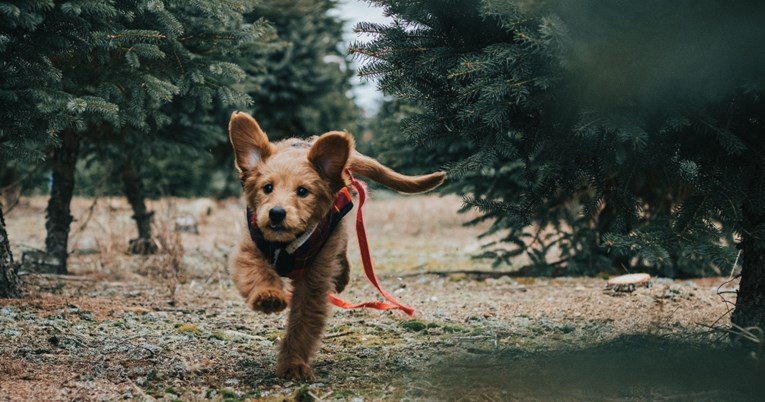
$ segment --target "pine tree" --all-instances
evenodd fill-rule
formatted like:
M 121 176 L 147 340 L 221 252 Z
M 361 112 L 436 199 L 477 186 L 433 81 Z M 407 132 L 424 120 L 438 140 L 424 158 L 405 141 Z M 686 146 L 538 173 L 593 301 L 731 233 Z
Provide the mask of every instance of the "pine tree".
M 155 140 L 184 142 L 205 140 L 210 131 L 200 130 L 199 137 L 188 137 L 189 129 L 183 135 L 163 130 L 174 124 L 191 126 L 203 116 L 216 103 L 241 106 L 248 102 L 248 97 L 232 87 L 244 77 L 244 72 L 225 58 L 235 55 L 242 46 L 258 40 L 267 29 L 262 25 L 245 23 L 242 15 L 250 9 L 250 2 L 168 1 L 95 1 L 50 2 L 29 6 L 24 2 L 3 7 L 4 18 L 18 17 L 19 23 L 8 22 L 2 37 L 4 54 L 10 62 L 2 62 L 11 79 L 4 84 L 0 99 L 8 108 L 2 111 L 12 117 L 8 128 L 4 127 L 0 139 L 1 152 L 11 153 L 29 144 L 32 155 L 45 156 L 45 144 L 39 133 L 55 145 L 51 157 L 53 180 L 48 210 L 46 248 L 58 262 L 55 270 L 66 273 L 67 239 L 71 217 L 69 206 L 74 186 L 74 170 L 81 151 L 99 152 L 101 157 L 118 156 L 117 160 L 130 160 L 140 166 L 142 152 Z M 135 218 L 144 229 L 149 213 L 135 213 Z M 134 184 L 126 187 L 141 189 Z
M 421 113 L 421 109 L 413 102 L 403 99 L 391 97 L 383 100 L 377 113 L 366 121 L 367 136 L 356 143 L 357 148 L 364 154 L 373 154 L 385 164 L 407 173 L 414 174 L 441 169 L 446 160 L 444 156 L 449 153 L 448 147 L 440 147 L 441 143 L 432 143 L 428 145 L 439 151 L 423 153 L 418 151 L 418 144 L 412 137 L 401 131 L 401 124 L 412 116 Z M 411 158 L 416 155 L 415 159 Z
M 633 269 L 650 269 L 669 276 L 728 273 L 736 257 L 735 242 L 742 253 L 743 273 L 733 322 L 739 326 L 765 328 L 765 167 L 765 108 L 763 104 L 765 53 L 752 39 L 764 36 L 765 5 L 751 1 L 729 6 L 721 3 L 597 1 L 563 2 L 523 2 L 488 0 L 479 3 L 442 0 L 376 0 L 395 21 L 389 26 L 361 23 L 356 29 L 376 36 L 371 42 L 355 44 L 351 50 L 368 61 L 362 73 L 379 78 L 380 87 L 389 94 L 417 104 L 419 112 L 403 121 L 402 130 L 422 147 L 414 147 L 408 162 L 434 151 L 449 168 L 452 181 L 447 190 L 464 195 L 467 206 L 482 210 L 482 219 L 492 219 L 492 232 L 507 234 L 486 254 L 509 264 L 514 256 L 526 252 L 537 267 L 549 267 L 551 263 L 568 271 L 593 272 L 622 264 Z M 561 260 L 548 261 L 552 246 L 558 247 Z
M 17 42 L 16 36 L 24 36 L 35 30 L 41 21 L 41 14 L 52 7 L 53 1 L 27 2 L 0 2 L 0 84 L 0 169 L 4 170 L 3 175 L 5 180 L 14 181 L 12 161 L 17 160 L 23 163 L 34 163 L 44 157 L 44 149 L 54 141 L 34 112 L 34 105 L 56 96 L 55 84 L 58 78 L 58 73 L 48 58 Z M 0 297 L 18 297 L 20 293 L 17 269 L 10 246 L 9 236 L 0 203 Z
M 250 105 L 236 107 L 253 111 L 262 120 L 273 123 L 269 128 L 269 135 L 276 137 L 313 135 L 332 129 L 354 129 L 359 110 L 348 94 L 351 71 L 345 68 L 345 55 L 337 47 L 341 40 L 342 23 L 339 17 L 327 13 L 335 2 L 323 0 L 302 0 L 298 1 L 266 1 L 258 3 L 253 10 L 245 15 L 245 22 L 261 28 L 259 40 L 243 44 L 236 52 L 228 51 L 228 61 L 242 68 L 247 74 L 234 88 L 248 93 L 253 101 Z M 143 161 L 139 169 L 146 195 L 152 197 L 167 195 L 181 196 L 214 195 L 223 197 L 240 194 L 241 190 L 237 175 L 233 174 L 230 145 L 225 129 L 233 107 L 219 102 L 178 107 L 177 96 L 173 103 L 173 112 L 180 117 L 161 130 L 160 142 L 153 141 L 150 148 L 141 141 L 138 154 L 130 159 Z M 80 175 L 91 188 L 84 188 L 85 194 L 92 194 L 93 187 L 105 187 L 101 190 L 117 195 L 122 189 L 109 183 L 101 184 L 100 175 L 113 169 L 97 159 L 107 150 L 99 149 L 88 159 L 87 168 L 80 170 Z M 128 146 L 121 146 L 115 158 L 121 158 Z M 199 111 L 211 105 L 211 109 L 204 113 Z
M 242 14 L 250 9 L 250 2 L 238 2 L 236 7 L 213 2 L 168 2 L 166 7 L 168 23 L 162 23 L 175 30 L 165 33 L 169 40 L 159 48 L 168 53 L 173 52 L 176 62 L 171 64 L 149 60 L 140 60 L 140 70 L 146 69 L 178 89 L 170 101 L 154 106 L 147 104 L 143 111 L 146 128 L 123 127 L 115 149 L 115 139 L 106 138 L 106 147 L 117 151 L 113 159 L 119 162 L 112 167 L 120 172 L 126 194 L 133 209 L 139 236 L 130 242 L 130 252 L 142 254 L 154 252 L 156 247 L 151 237 L 151 224 L 153 212 L 147 210 L 144 199 L 148 196 L 144 183 L 147 162 L 158 155 L 168 158 L 179 158 L 178 164 L 182 165 L 190 159 L 204 157 L 205 151 L 221 143 L 227 143 L 226 120 L 231 109 L 244 107 L 251 102 L 248 96 L 235 88 L 235 84 L 246 79 L 245 72 L 231 61 L 241 56 L 246 48 L 262 45 L 271 40 L 270 27 L 261 21 L 246 23 Z M 147 129 L 153 134 L 147 138 Z
M 31 163 L 39 161 L 45 157 L 46 147 L 53 144 L 57 138 L 49 132 L 45 119 L 40 119 L 36 104 L 48 104 L 62 100 L 56 86 L 60 80 L 60 71 L 53 66 L 49 55 L 43 54 L 36 47 L 31 45 L 28 39 L 40 25 L 44 14 L 53 8 L 53 0 L 34 2 L 21 1 L 0 3 L 0 74 L 3 78 L 0 82 L 0 162 L 4 169 L 11 160 L 20 160 Z
M 232 56 L 231 61 L 244 70 L 247 76 L 235 88 L 248 94 L 253 102 L 245 107 L 256 115 L 263 125 L 268 127 L 269 136 L 276 138 L 313 135 L 336 129 L 354 130 L 360 111 L 349 96 L 351 71 L 346 68 L 346 55 L 340 51 L 339 44 L 342 39 L 342 20 L 327 12 L 335 6 L 335 1 L 321 0 L 265 0 L 257 3 L 251 12 L 245 14 L 245 22 L 262 26 L 265 21 L 269 29 L 263 33 L 263 40 L 244 45 L 239 53 Z M 232 168 L 233 163 L 230 145 L 225 129 L 232 109 L 228 106 L 213 114 L 218 120 L 205 122 L 204 126 L 216 131 L 218 136 L 208 136 L 211 141 L 199 148 L 208 151 L 193 162 L 199 167 L 193 169 L 183 168 L 171 159 L 158 154 L 153 158 L 167 174 L 159 178 L 171 194 L 231 196 L 241 194 L 241 185 Z
M 342 40 L 343 22 L 340 18 L 327 13 L 336 6 L 336 0 L 264 0 L 247 16 L 251 20 L 264 19 L 270 22 L 274 28 L 281 46 L 252 50 L 259 58 L 243 59 L 241 64 L 251 77 L 244 88 L 253 99 L 253 113 L 273 138 L 316 135 L 332 130 L 354 130 L 360 115 L 359 109 L 349 95 L 351 87 L 350 81 L 353 71 L 348 68 L 349 61 L 339 45 Z M 259 65 L 252 65 L 252 61 L 260 59 L 265 60 Z
M 556 223 L 571 212 L 560 201 L 561 195 L 550 198 L 536 190 L 546 189 L 554 171 L 551 166 L 526 164 L 519 156 L 525 152 L 540 152 L 537 142 L 543 141 L 542 116 L 546 113 L 544 99 L 551 96 L 545 91 L 554 85 L 560 67 L 555 63 L 561 46 L 556 37 L 538 32 L 537 21 L 516 13 L 503 18 L 484 15 L 476 3 L 455 1 L 384 1 L 385 13 L 395 17 L 392 26 L 362 23 L 355 28 L 376 38 L 373 42 L 353 44 L 350 51 L 367 59 L 360 73 L 378 79 L 381 90 L 387 94 L 413 104 L 421 112 L 405 117 L 394 131 L 402 133 L 415 151 L 407 158 L 400 153 L 402 140 L 385 148 L 399 153 L 404 163 L 416 166 L 425 157 L 429 164 L 448 166 L 450 179 L 443 190 L 465 195 L 467 205 L 481 208 L 486 214 L 479 220 L 495 220 L 488 234 L 508 230 L 504 240 L 512 244 L 522 244 L 531 237 L 538 248 L 528 251 L 538 270 L 549 267 L 540 260 L 553 245 L 538 238 L 540 233 L 528 230 L 528 224 L 536 219 L 543 226 Z M 497 263 L 506 262 L 527 249 L 508 250 L 503 246 L 486 252 L 485 256 L 494 257 Z M 525 193 L 523 200 L 510 196 Z

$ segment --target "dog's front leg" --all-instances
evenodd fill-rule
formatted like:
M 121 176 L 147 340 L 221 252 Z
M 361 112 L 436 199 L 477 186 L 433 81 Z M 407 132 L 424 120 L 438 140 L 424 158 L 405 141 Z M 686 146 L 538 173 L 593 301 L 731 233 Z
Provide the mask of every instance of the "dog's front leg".
M 283 281 L 276 272 L 260 254 L 250 239 L 246 239 L 240 246 L 240 250 L 235 259 L 234 268 L 232 278 L 240 293 L 250 307 L 254 310 L 269 314 L 284 310 L 288 304 L 283 288 Z
M 293 283 L 293 294 L 291 302 L 286 334 L 280 346 L 277 368 L 277 375 L 284 377 L 301 380 L 313 380 L 314 376 L 309 362 L 320 346 L 320 342 L 329 312 L 329 308 L 327 296 L 333 284 L 333 275 L 326 267 L 316 266 L 311 267 L 306 275 Z M 326 261 L 317 261 L 317 263 L 334 263 L 332 259 L 326 257 Z
M 350 264 L 347 257 L 345 247 L 338 255 L 337 259 L 340 269 L 338 274 L 334 278 L 334 289 L 335 293 L 341 293 L 345 288 L 348 284 L 350 280 Z

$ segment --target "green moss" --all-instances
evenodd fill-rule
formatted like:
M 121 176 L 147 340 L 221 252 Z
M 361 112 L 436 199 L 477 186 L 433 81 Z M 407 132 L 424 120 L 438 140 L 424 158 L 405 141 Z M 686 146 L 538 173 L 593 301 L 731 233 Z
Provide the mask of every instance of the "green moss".
M 309 391 L 307 386 L 304 385 L 302 386 L 296 390 L 293 397 L 295 402 L 313 402 L 314 400 Z
M 402 323 L 401 326 L 408 331 L 417 332 L 421 331 L 427 328 L 427 324 L 421 321 L 417 320 L 410 320 Z
M 332 392 L 331 398 L 337 400 L 350 400 L 354 398 L 358 398 L 358 394 L 353 390 L 349 389 L 337 389 Z
M 224 389 L 220 391 L 222 397 L 224 401 L 228 402 L 241 401 L 242 399 L 235 391 L 228 389 Z
M 453 324 L 446 324 L 442 326 L 442 330 L 446 333 L 462 333 L 467 332 L 470 330 L 466 328 L 465 327 Z

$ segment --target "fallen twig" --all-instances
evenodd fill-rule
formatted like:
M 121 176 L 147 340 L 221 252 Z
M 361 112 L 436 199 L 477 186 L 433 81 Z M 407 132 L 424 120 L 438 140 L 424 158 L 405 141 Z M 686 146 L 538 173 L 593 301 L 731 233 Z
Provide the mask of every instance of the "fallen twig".
M 337 333 L 333 334 L 329 334 L 324 337 L 325 341 L 327 339 L 331 339 L 340 337 L 352 334 L 354 333 L 352 331 L 348 331 L 346 332 Z
M 310 391 L 308 391 L 308 395 L 312 397 L 315 401 L 321 402 L 325 401 L 328 397 L 332 395 L 334 391 L 331 391 L 325 395 L 321 397 L 320 397 L 312 392 Z
M 401 278 L 428 275 L 433 275 L 441 277 L 446 277 L 454 275 L 465 275 L 474 277 L 478 280 L 493 279 L 504 277 L 525 277 L 529 275 L 525 270 L 511 271 L 492 271 L 470 270 L 457 270 L 453 271 L 424 271 L 400 275 Z
M 98 281 L 98 279 L 86 277 L 82 277 L 69 275 L 56 274 L 38 273 L 23 271 L 19 271 L 18 276 L 28 276 L 44 278 L 49 279 L 63 280 L 74 281 Z

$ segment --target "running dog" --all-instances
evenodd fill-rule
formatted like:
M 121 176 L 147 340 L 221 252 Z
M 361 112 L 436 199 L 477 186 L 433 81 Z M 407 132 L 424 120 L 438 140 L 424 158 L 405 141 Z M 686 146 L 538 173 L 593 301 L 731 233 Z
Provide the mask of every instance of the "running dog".
M 400 192 L 417 193 L 435 188 L 443 182 L 445 175 L 443 171 L 421 176 L 402 175 L 355 151 L 353 137 L 346 132 L 333 131 L 304 140 L 290 139 L 272 143 L 256 121 L 248 113 L 234 112 L 230 118 L 229 133 L 246 200 L 248 233 L 241 243 L 233 268 L 233 281 L 250 308 L 268 314 L 282 311 L 290 304 L 286 334 L 280 344 L 276 371 L 278 376 L 300 380 L 314 380 L 314 375 L 309 363 L 319 346 L 329 312 L 328 293 L 342 291 L 350 281 L 350 267 L 346 254 L 348 236 L 343 217 L 353 206 L 350 190 L 352 173 L 361 175 Z M 292 295 L 288 296 L 283 278 L 292 279 Z

